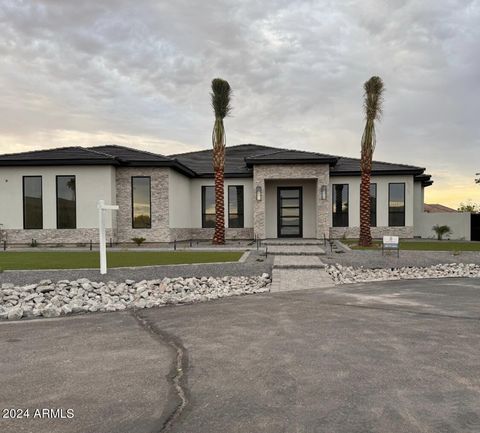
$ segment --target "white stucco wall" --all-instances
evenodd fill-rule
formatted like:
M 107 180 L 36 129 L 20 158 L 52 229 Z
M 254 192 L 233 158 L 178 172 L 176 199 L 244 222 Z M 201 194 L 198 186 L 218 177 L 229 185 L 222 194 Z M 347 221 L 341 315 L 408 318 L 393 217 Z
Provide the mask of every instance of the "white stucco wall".
M 76 175 L 76 198 L 77 228 L 98 228 L 98 220 L 97 201 L 102 199 L 109 204 L 115 204 L 115 169 L 110 166 L 57 166 L 53 167 L 48 166 L 44 167 L 0 167 L 0 222 L 4 229 L 23 229 L 23 176 L 42 176 L 43 208 L 43 229 L 56 229 L 56 175 Z M 113 228 L 112 212 L 106 212 L 106 228 Z
M 467 212 L 455 212 L 427 213 L 423 212 L 416 217 L 414 232 L 414 236 L 425 238 L 436 238 L 437 237 L 435 233 L 431 228 L 435 225 L 445 225 L 449 226 L 452 232 L 449 236 L 444 236 L 445 239 L 460 240 L 471 240 L 471 214 Z
M 266 212 L 265 219 L 266 238 L 277 238 L 277 195 L 278 187 L 284 187 L 295 186 L 302 187 L 303 193 L 303 238 L 316 238 L 316 232 L 316 180 L 310 179 L 300 180 L 265 180 L 265 208 Z
M 250 178 L 227 178 L 225 181 L 225 220 L 228 227 L 228 185 L 244 185 L 244 228 L 253 228 L 253 205 L 254 201 L 253 186 L 253 180 Z M 201 215 L 202 211 L 201 206 L 201 190 L 202 186 L 214 186 L 214 179 L 191 179 L 190 188 L 191 197 L 188 208 L 185 209 L 190 211 L 190 224 L 184 227 L 198 228 L 202 228 L 202 220 Z M 171 222 L 176 218 L 176 212 L 172 217 Z
M 405 183 L 405 226 L 413 226 L 414 204 L 414 183 L 412 175 L 393 175 L 389 176 L 371 176 L 371 183 L 377 183 L 377 227 L 388 227 L 388 193 L 389 183 Z M 332 197 L 332 184 L 349 184 L 349 227 L 359 227 L 360 223 L 360 176 L 330 176 L 329 199 L 331 203 Z M 329 219 L 330 225 L 332 225 L 332 216 L 330 212 Z
M 179 173 L 172 169 L 169 169 L 169 228 L 187 228 L 191 227 L 192 214 L 191 203 L 191 180 L 187 177 Z

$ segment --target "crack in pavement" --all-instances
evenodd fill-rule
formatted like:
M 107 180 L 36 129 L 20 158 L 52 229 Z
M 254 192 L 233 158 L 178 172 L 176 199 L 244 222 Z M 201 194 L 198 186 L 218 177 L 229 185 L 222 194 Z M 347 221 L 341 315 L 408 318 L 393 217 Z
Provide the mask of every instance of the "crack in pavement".
M 179 338 L 162 330 L 143 316 L 139 314 L 137 310 L 131 310 L 131 314 L 143 329 L 149 333 L 154 338 L 162 344 L 167 346 L 173 355 L 172 363 L 167 378 L 171 386 L 166 404 L 160 419 L 161 426 L 157 433 L 162 433 L 168 431 L 181 415 L 189 402 L 189 391 L 187 385 L 188 357 L 187 351 Z

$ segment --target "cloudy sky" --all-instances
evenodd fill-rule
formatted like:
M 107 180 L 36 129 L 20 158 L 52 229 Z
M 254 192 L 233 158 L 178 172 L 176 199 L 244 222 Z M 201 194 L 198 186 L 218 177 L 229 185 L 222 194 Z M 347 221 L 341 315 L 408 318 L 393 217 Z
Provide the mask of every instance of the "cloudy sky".
M 363 124 L 362 83 L 374 74 L 383 77 L 386 88 L 383 119 L 377 127 L 376 159 L 424 166 L 434 176 L 435 184 L 428 189 L 427 201 L 456 206 L 469 198 L 480 203 L 480 187 L 473 183 L 475 173 L 480 171 L 480 0 L 364 0 L 354 1 L 248 0 L 242 1 L 132 0 L 1 0 L 0 71 L 0 154 L 49 147 L 113 143 L 130 145 L 166 154 L 211 147 L 212 116 L 209 98 L 210 79 L 218 76 L 228 80 L 234 90 L 234 111 L 226 123 L 228 144 L 254 143 L 358 157 Z

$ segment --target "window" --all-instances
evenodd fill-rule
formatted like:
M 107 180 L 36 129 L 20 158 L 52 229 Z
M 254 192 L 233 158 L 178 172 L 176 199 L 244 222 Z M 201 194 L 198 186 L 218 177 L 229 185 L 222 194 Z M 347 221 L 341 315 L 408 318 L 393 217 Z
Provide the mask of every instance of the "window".
M 132 204 L 132 228 L 139 229 L 151 228 L 151 177 L 144 177 L 136 176 L 131 178 Z
M 333 221 L 333 227 L 348 227 L 349 222 L 348 219 L 348 212 L 349 188 L 348 184 L 334 184 L 333 187 L 332 201 Z
M 215 186 L 202 186 L 202 228 L 215 228 Z
M 375 183 L 371 183 L 370 186 L 370 223 L 371 227 L 376 227 L 377 225 L 377 184 Z
M 56 179 L 57 214 L 57 229 L 72 229 L 76 228 L 76 181 L 75 176 L 57 176 Z
M 42 192 L 42 176 L 23 176 L 23 217 L 24 229 L 43 229 L 43 215 Z
M 244 186 L 228 186 L 228 227 L 233 228 L 244 228 Z
M 389 183 L 389 226 L 405 226 L 405 183 Z

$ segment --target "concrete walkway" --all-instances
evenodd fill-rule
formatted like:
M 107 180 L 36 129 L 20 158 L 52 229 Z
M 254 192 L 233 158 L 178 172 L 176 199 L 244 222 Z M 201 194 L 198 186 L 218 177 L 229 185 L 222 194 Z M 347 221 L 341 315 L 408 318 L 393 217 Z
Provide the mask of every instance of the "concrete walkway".
M 304 289 L 311 289 L 316 288 L 329 287 L 334 285 L 333 281 L 326 272 L 324 263 L 321 261 L 320 256 L 325 254 L 321 241 L 315 240 L 296 240 L 274 240 L 265 242 L 269 253 L 274 255 L 274 260 L 272 272 L 272 292 L 277 292 Z

